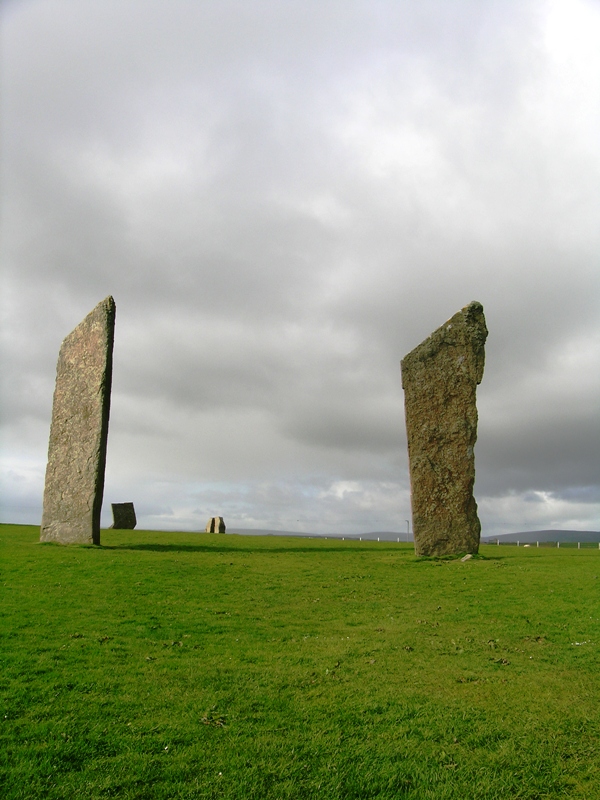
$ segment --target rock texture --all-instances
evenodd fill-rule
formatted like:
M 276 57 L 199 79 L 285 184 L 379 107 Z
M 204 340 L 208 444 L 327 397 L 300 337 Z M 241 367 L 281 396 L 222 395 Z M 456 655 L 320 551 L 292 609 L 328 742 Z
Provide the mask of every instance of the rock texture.
M 475 476 L 474 447 L 477 436 L 476 386 L 482 381 L 484 366 L 484 346 L 488 334 L 482 304 L 473 301 L 456 314 L 402 360 L 402 384 L 404 389 L 412 500 L 413 528 L 416 554 L 427 556 L 478 552 L 481 527 L 473 494 Z
M 208 522 L 206 526 L 205 532 L 212 533 L 226 533 L 226 527 L 224 522 L 223 517 L 211 517 Z
M 125 503 L 115 503 L 111 504 L 113 516 L 113 529 L 128 530 L 132 530 L 136 528 L 137 521 L 133 502 L 127 502 Z
M 100 543 L 100 514 L 103 494 L 112 371 L 112 358 L 116 309 L 113 297 L 107 297 L 65 338 L 59 351 L 46 473 L 40 541 L 55 541 L 63 543 Z

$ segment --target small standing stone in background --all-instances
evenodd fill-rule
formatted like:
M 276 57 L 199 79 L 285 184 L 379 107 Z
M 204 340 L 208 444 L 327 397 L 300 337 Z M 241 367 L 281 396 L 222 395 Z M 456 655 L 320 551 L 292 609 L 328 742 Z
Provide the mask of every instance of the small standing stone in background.
M 95 307 L 87 316 L 64 340 L 59 351 L 46 472 L 40 540 L 67 543 L 79 543 L 100 544 L 100 517 L 103 495 L 112 374 L 112 362 L 116 308 L 114 299 L 109 296 Z
M 438 556 L 463 552 L 478 553 L 481 526 L 473 493 L 475 476 L 474 450 L 477 434 L 476 386 L 482 381 L 484 366 L 484 347 L 488 333 L 481 303 L 471 302 L 402 359 L 402 384 L 404 389 L 411 486 L 411 496 L 415 553 L 420 556 Z
M 226 533 L 226 528 L 223 517 L 211 517 L 208 522 L 206 526 L 205 532 L 212 533 Z
M 131 530 L 135 529 L 137 521 L 133 502 L 127 502 L 125 503 L 112 503 L 113 522 L 112 529 Z

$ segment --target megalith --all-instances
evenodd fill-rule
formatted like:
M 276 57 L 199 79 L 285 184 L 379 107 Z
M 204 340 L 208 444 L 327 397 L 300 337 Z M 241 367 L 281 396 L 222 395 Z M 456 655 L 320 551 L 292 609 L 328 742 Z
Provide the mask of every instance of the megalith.
M 223 517 L 211 517 L 208 522 L 206 526 L 205 532 L 212 533 L 226 533 L 226 528 Z
M 478 552 L 481 527 L 473 491 L 475 477 L 474 450 L 477 434 L 476 386 L 482 381 L 484 366 L 484 346 L 488 334 L 482 304 L 472 301 L 408 354 L 401 363 L 409 457 L 413 527 L 416 556 L 429 556 Z
M 113 529 L 127 530 L 131 530 L 135 529 L 137 522 L 133 501 L 124 503 L 112 503 L 111 505 L 113 516 Z
M 46 472 L 40 541 L 100 544 L 100 515 L 103 495 L 112 373 L 112 362 L 116 309 L 114 299 L 109 296 L 95 307 L 87 316 L 64 340 L 59 351 Z

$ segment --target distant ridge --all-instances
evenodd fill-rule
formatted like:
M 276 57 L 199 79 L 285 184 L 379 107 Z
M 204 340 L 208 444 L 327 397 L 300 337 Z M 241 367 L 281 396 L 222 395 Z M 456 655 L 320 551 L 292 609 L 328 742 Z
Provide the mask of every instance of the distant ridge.
M 480 538 L 482 543 L 495 543 L 499 540 L 501 544 L 517 542 L 523 543 L 548 542 L 572 542 L 593 543 L 600 542 L 600 532 L 596 531 L 551 530 L 542 530 L 540 531 L 532 531 L 520 532 L 495 536 L 488 536 Z

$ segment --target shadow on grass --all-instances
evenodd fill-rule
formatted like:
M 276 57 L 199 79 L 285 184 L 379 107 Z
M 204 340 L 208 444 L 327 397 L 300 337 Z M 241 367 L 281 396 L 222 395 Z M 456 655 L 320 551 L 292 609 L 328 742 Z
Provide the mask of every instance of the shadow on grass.
M 339 547 L 277 546 L 279 545 L 267 546 L 263 545 L 254 547 L 248 546 L 234 546 L 171 544 L 125 544 L 121 545 L 100 545 L 103 550 L 122 550 L 164 552 L 213 553 L 238 553 L 242 552 L 251 553 L 265 552 L 274 553 L 324 553 L 331 553 L 336 552 L 353 553 L 372 552 L 376 548 L 359 547 L 343 548 Z M 398 552 L 398 545 L 393 546 L 391 542 L 389 546 L 379 545 L 376 552 Z

